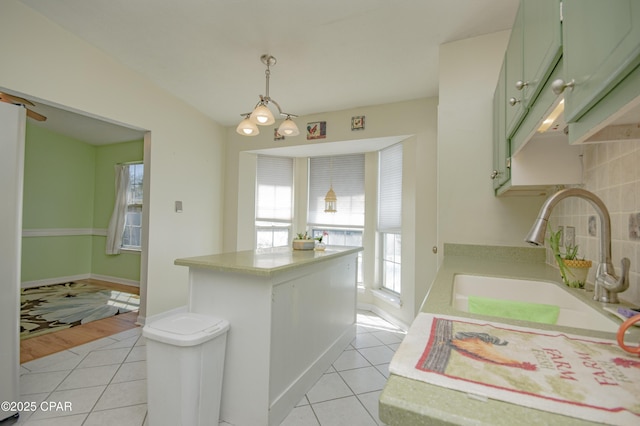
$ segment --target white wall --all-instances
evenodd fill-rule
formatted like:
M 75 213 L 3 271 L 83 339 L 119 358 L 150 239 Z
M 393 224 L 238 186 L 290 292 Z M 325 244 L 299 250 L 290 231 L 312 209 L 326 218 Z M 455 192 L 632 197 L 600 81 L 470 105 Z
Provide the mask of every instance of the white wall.
M 34 98 L 138 128 L 150 130 L 151 138 L 145 153 L 145 164 L 148 168 L 149 242 L 146 261 L 147 269 L 140 274 L 147 277 L 147 317 L 186 303 L 187 269 L 173 265 L 174 258 L 217 252 L 222 248 L 222 192 L 225 130 L 207 117 L 152 84 L 147 80 L 15 0 L 3 0 L 0 18 L 0 55 L 3 59 L 0 86 Z M 179 214 L 174 212 L 174 200 L 183 200 L 184 212 Z
M 402 307 L 398 309 L 380 299 L 372 297 L 371 289 L 375 288 L 375 268 L 373 264 L 375 245 L 375 214 L 368 213 L 365 218 L 366 228 L 364 238 L 365 250 L 364 255 L 370 267 L 364 273 L 366 292 L 360 295 L 359 302 L 382 307 L 406 325 L 411 323 L 435 274 L 437 259 L 430 250 L 436 243 L 436 98 L 432 98 L 319 114 L 296 118 L 297 125 L 303 131 L 301 135 L 281 141 L 274 141 L 271 131 L 263 131 L 256 137 L 245 137 L 235 134 L 235 128 L 229 128 L 226 155 L 224 251 L 251 248 L 253 239 L 254 198 L 250 189 L 255 183 L 255 172 L 249 169 L 255 161 L 247 151 L 289 146 L 335 143 L 348 144 L 352 141 L 406 135 L 404 144 L 403 213 L 403 281 Z M 372 172 L 377 161 L 375 155 L 369 153 L 366 158 L 365 188 L 367 192 L 367 212 L 375 212 L 375 201 L 371 196 L 377 186 L 377 173 Z M 327 121 L 327 138 L 322 140 L 307 141 L 304 131 L 307 122 Z M 351 116 L 365 115 L 365 131 L 351 131 Z M 302 177 L 299 173 L 295 184 L 303 187 Z M 295 207 L 299 215 L 304 205 Z
M 438 240 L 441 249 L 443 243 L 454 243 L 488 245 L 525 246 L 524 239 L 539 210 L 544 198 L 540 197 L 495 198 L 489 176 L 493 169 L 492 126 L 492 100 L 510 31 L 505 31 L 454 42 L 442 45 L 440 51 L 440 76 L 438 116 Z

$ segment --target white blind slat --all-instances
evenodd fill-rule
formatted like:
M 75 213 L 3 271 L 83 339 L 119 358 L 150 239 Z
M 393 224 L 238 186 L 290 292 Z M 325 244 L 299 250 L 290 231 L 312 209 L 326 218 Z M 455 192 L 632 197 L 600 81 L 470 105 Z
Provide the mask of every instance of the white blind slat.
M 330 157 L 315 157 L 310 159 L 309 168 L 309 191 L 308 222 L 312 224 L 350 226 L 364 227 L 365 195 L 364 190 L 364 154 L 355 154 Z M 325 204 L 324 197 L 332 184 L 337 197 L 337 213 L 324 213 Z
M 293 158 L 277 157 L 258 155 L 257 160 L 256 220 L 292 220 L 293 171 Z
M 378 197 L 378 230 L 381 232 L 388 232 L 395 233 L 400 232 L 401 228 L 402 198 L 402 144 L 397 144 L 379 151 L 379 174 Z

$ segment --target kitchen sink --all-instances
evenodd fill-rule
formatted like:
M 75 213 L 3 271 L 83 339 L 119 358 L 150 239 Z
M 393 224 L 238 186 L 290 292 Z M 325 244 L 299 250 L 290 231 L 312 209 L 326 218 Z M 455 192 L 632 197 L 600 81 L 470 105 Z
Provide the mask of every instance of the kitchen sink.
M 468 297 L 473 296 L 510 301 L 525 302 L 558 306 L 560 310 L 556 325 L 599 331 L 612 332 L 616 333 L 619 327 L 618 322 L 572 293 L 572 291 L 585 291 L 564 288 L 561 284 L 543 281 L 460 274 L 454 275 L 452 306 L 456 310 L 468 312 Z

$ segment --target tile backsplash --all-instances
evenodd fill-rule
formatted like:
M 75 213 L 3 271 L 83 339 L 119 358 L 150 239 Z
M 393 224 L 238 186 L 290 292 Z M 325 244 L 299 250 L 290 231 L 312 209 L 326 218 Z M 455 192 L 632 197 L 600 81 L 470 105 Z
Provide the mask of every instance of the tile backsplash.
M 583 147 L 583 187 L 599 196 L 608 208 L 611 218 L 612 250 L 612 260 L 616 273 L 620 274 L 620 261 L 624 256 L 631 260 L 630 285 L 628 290 L 619 294 L 620 298 L 640 306 L 640 140 L 587 145 Z M 573 227 L 575 231 L 575 243 L 579 245 L 579 256 L 595 262 L 589 273 L 588 282 L 593 283 L 599 255 L 599 220 L 596 212 L 587 201 L 573 197 L 561 201 L 553 211 L 550 220 L 550 226 L 554 231 L 560 226 L 564 227 L 566 236 L 567 227 Z M 549 249 L 547 249 L 547 262 L 556 266 Z

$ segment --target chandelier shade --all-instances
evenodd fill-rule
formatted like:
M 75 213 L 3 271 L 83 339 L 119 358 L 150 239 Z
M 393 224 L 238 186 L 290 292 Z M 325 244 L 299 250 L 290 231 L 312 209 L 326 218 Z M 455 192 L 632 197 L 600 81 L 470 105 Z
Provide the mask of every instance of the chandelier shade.
M 298 128 L 294 122 L 288 114 L 286 119 L 282 122 L 278 129 L 278 134 L 285 136 L 296 136 L 300 133 Z
M 300 134 L 299 130 L 292 118 L 297 116 L 289 113 L 283 112 L 279 104 L 269 96 L 269 89 L 270 67 L 276 64 L 276 58 L 268 54 L 264 54 L 260 58 L 267 68 L 265 72 L 266 84 L 265 96 L 259 95 L 260 100 L 251 113 L 245 113 L 241 114 L 244 118 L 236 129 L 237 133 L 246 136 L 254 136 L 260 133 L 257 126 L 265 126 L 275 124 L 275 118 L 269 106 L 274 105 L 279 115 L 286 117 L 278 129 L 278 134 L 285 136 L 295 136 Z
M 270 125 L 275 123 L 275 119 L 272 113 L 269 109 L 264 102 L 261 101 L 258 105 L 253 111 L 250 116 L 250 120 L 257 125 Z
M 245 119 L 240 122 L 236 129 L 237 133 L 238 133 L 244 136 L 254 136 L 259 134 L 259 130 L 255 123 L 253 123 L 251 119 L 249 114 L 245 115 Z

